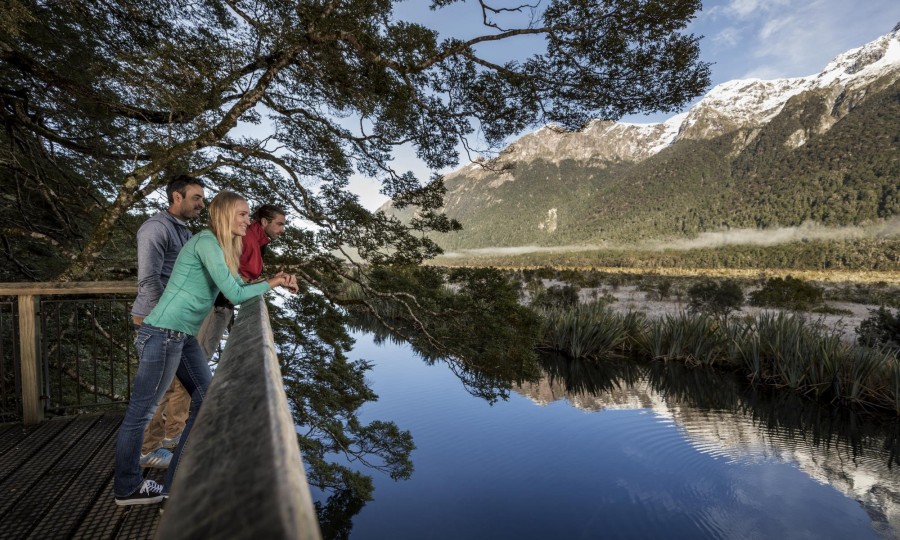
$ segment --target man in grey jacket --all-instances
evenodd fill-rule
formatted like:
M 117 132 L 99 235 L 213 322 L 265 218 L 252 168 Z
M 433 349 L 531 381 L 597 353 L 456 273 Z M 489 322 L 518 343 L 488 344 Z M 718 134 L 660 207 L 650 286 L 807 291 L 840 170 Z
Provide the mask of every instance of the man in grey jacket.
M 143 223 L 137 234 L 138 274 L 138 293 L 132 307 L 133 322 L 137 327 L 157 304 L 167 283 L 179 252 L 192 235 L 186 224 L 188 220 L 197 218 L 204 207 L 204 185 L 200 179 L 181 174 L 168 183 L 166 190 L 169 207 L 153 216 Z M 155 414 L 145 431 L 140 460 L 141 467 L 167 468 L 172 457 L 171 450 L 176 447 L 187 420 L 191 397 L 176 377 L 159 404 Z

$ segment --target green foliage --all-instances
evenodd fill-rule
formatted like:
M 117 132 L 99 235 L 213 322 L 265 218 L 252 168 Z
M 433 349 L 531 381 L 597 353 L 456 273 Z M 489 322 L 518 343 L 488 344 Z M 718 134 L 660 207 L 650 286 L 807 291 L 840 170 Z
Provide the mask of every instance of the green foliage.
M 310 483 L 333 494 L 325 505 L 320 505 L 319 512 L 323 518 L 344 512 L 338 505 L 360 506 L 372 497 L 372 479 L 365 472 L 351 469 L 343 461 L 363 461 L 370 469 L 383 472 L 396 480 L 408 478 L 414 469 L 409 456 L 414 447 L 411 435 L 390 422 L 375 420 L 367 424 L 359 421 L 359 410 L 367 402 L 378 399 L 364 379 L 371 367 L 367 361 L 347 359 L 346 352 L 353 345 L 346 329 L 346 315 L 331 305 L 322 295 L 303 294 L 287 297 L 283 303 L 269 305 L 285 388 L 298 429 L 298 436 Z M 335 460 L 336 455 L 344 456 L 342 460 Z
M 688 309 L 693 312 L 706 313 L 725 318 L 733 311 L 740 309 L 744 301 L 744 296 L 742 288 L 736 281 L 729 279 L 718 281 L 706 279 L 688 288 L 688 295 L 689 302 Z
M 828 305 L 821 305 L 810 310 L 812 313 L 816 313 L 830 315 L 852 315 L 854 314 L 852 310 L 840 308 Z
M 885 238 L 876 230 L 858 246 L 852 241 L 801 240 L 786 246 L 741 245 L 722 249 L 699 248 L 700 256 L 669 250 L 640 249 L 642 245 L 692 239 L 703 247 L 701 232 L 724 232 L 739 241 L 745 230 L 762 231 L 819 224 L 832 227 L 883 223 L 900 215 L 900 163 L 892 157 L 900 153 L 900 140 L 895 136 L 900 117 L 900 83 L 886 79 L 872 84 L 866 96 L 826 131 L 821 130 L 822 121 L 834 118 L 827 97 L 815 92 L 793 98 L 775 118 L 756 133 L 738 130 L 710 139 L 686 137 L 641 162 L 555 159 L 500 162 L 498 168 L 448 176 L 447 187 L 455 195 L 446 205 L 446 213 L 462 222 L 463 230 L 438 240 L 445 248 L 457 250 L 501 246 L 547 246 L 604 245 L 624 250 L 603 252 L 603 259 L 639 259 L 623 266 L 671 266 L 899 269 L 896 235 Z M 529 257 L 536 264 L 585 258 L 570 252 Z M 805 143 L 799 146 L 791 142 L 798 133 L 804 133 Z M 546 227 L 552 209 L 556 227 Z
M 458 164 L 456 145 L 476 132 L 487 147 L 467 151 L 498 151 L 507 137 L 549 122 L 577 130 L 596 117 L 611 118 L 642 111 L 674 110 L 701 93 L 709 82 L 709 66 L 699 60 L 699 40 L 684 31 L 701 2 L 555 2 L 538 10 L 504 10 L 504 32 L 477 16 L 460 36 L 446 35 L 421 23 L 398 19 L 394 1 L 260 0 L 247 10 L 221 0 L 196 3 L 135 0 L 126 4 L 78 0 L 63 2 L 16 1 L 0 28 L 3 99 L 0 103 L 5 130 L 0 131 L 0 179 L 7 197 L 0 201 L 0 229 L 7 254 L 17 255 L 27 268 L 29 253 L 37 250 L 65 280 L 103 273 L 102 254 L 120 221 L 177 172 L 206 176 L 216 189 L 229 188 L 247 195 L 252 202 L 285 205 L 296 219 L 315 225 L 309 249 L 324 254 L 345 245 L 374 264 L 415 264 L 440 252 L 428 234 L 458 230 L 459 224 L 440 212 L 445 191 L 440 177 L 422 178 L 392 165 L 395 149 L 407 144 L 433 172 Z M 407 223 L 364 209 L 346 187 L 354 173 L 374 179 L 397 206 L 417 208 Z M 497 44 L 525 33 L 545 42 L 543 49 L 500 66 L 481 58 Z M 259 136 L 237 131 L 241 123 L 262 126 Z M 434 2 L 437 12 L 456 2 Z
M 837 285 L 826 290 L 826 299 L 833 301 L 838 301 L 858 303 L 862 304 L 881 305 L 896 308 L 900 308 L 900 287 L 896 286 L 892 286 L 885 282 L 881 281 L 876 283 L 850 283 Z
M 530 305 L 535 308 L 540 309 L 567 308 L 573 308 L 580 302 L 579 288 L 571 284 L 564 284 L 562 285 L 554 285 L 537 291 L 531 299 Z
M 672 268 L 728 268 L 743 269 L 772 268 L 802 270 L 869 270 L 900 271 L 900 240 L 888 238 L 846 241 L 822 240 L 765 246 L 755 245 L 734 245 L 686 250 L 618 249 L 527 253 L 519 255 L 480 255 L 467 258 L 438 258 L 443 265 L 465 264 L 528 267 L 552 265 L 564 267 L 621 267 L 641 269 Z M 883 302 L 900 307 L 900 296 L 896 292 Z M 609 283 L 614 285 L 622 277 L 610 277 Z
M 559 306 L 544 308 L 539 311 L 542 321 L 540 347 L 561 352 L 575 359 L 602 359 L 622 348 L 627 338 L 627 328 L 625 322 L 602 304 L 589 303 L 591 304 L 577 304 L 569 307 Z
M 868 317 L 862 321 L 856 331 L 859 343 L 871 347 L 886 346 L 896 348 L 900 348 L 900 311 L 894 312 L 882 306 L 875 310 L 871 310 Z
M 678 314 L 650 320 L 646 324 L 645 333 L 637 339 L 639 351 L 653 359 L 660 360 L 678 360 L 693 365 L 713 365 L 723 361 L 725 343 L 722 334 L 717 331 L 718 323 L 712 318 L 705 315 L 693 315 L 683 312 Z
M 669 298 L 672 292 L 672 288 L 673 284 L 671 279 L 665 278 L 660 278 L 647 282 L 643 282 L 638 285 L 638 290 L 646 292 L 647 299 L 652 300 L 665 300 Z
M 498 270 L 488 268 L 458 269 L 419 266 L 376 268 L 355 285 L 344 281 L 334 293 L 350 311 L 356 324 L 381 336 L 401 339 L 408 342 L 429 362 L 447 362 L 473 395 L 481 396 L 491 402 L 507 397 L 511 381 L 531 380 L 538 374 L 535 351 L 538 335 L 538 318 L 533 311 L 519 303 L 519 284 Z
M 824 301 L 824 290 L 820 287 L 789 276 L 783 278 L 778 277 L 768 279 L 760 290 L 755 291 L 750 294 L 750 304 L 756 306 L 781 308 L 798 311 L 808 311 Z

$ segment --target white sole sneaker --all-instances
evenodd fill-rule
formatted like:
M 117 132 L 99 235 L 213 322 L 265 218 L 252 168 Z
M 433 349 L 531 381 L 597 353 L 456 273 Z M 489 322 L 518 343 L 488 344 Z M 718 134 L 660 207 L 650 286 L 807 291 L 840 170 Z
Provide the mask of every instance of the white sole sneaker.
M 157 495 L 159 496 L 136 498 L 132 499 L 126 498 L 122 499 L 118 498 L 115 499 L 116 505 L 121 506 L 143 505 L 156 504 L 160 502 L 164 499 L 164 495 Z

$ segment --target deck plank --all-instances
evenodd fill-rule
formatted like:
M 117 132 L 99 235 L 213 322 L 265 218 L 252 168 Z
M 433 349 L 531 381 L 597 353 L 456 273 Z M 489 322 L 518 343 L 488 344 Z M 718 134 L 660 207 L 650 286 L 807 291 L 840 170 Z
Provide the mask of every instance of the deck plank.
M 114 433 L 109 442 L 104 453 L 108 460 L 107 475 L 104 482 L 96 482 L 91 487 L 95 489 L 92 504 L 83 513 L 77 529 L 69 538 L 76 540 L 124 538 L 135 539 L 152 539 L 155 534 L 157 523 L 159 519 L 158 505 L 120 507 L 115 504 L 113 490 L 113 474 L 115 455 L 116 432 Z M 145 472 L 144 476 L 161 482 L 166 471 L 151 470 Z M 123 417 L 119 416 L 119 424 Z
M 127 508 L 115 506 L 113 494 L 113 478 L 111 473 L 103 484 L 99 492 L 76 530 L 70 537 L 74 540 L 111 539 L 115 538 L 116 534 L 125 518 Z
M 67 538 L 73 535 L 82 521 L 84 516 L 94 504 L 104 504 L 104 499 L 111 499 L 111 492 L 100 492 L 107 481 L 113 476 L 115 435 L 121 422 L 121 415 L 101 417 L 93 428 L 83 439 L 78 449 L 66 456 L 66 462 L 59 467 L 58 471 L 64 478 L 59 487 L 54 493 L 48 494 L 43 501 L 39 500 L 33 504 L 41 507 L 43 516 L 32 511 L 28 515 L 34 520 L 28 537 L 37 539 L 52 538 Z
M 0 435 L 0 458 L 5 458 L 5 454 L 13 449 L 33 431 L 37 429 L 37 426 L 27 427 L 21 424 L 4 424 L 7 428 Z
M 3 455 L 3 459 L 0 463 L 0 490 L 5 485 L 9 477 L 22 468 L 24 464 L 41 451 L 48 442 L 53 439 L 73 421 L 74 417 L 67 417 L 47 421 L 35 427 L 24 428 L 25 436 L 8 451 Z
M 112 490 L 116 437 L 123 415 L 119 413 L 76 416 L 50 420 L 33 427 L 3 425 L 0 431 L 0 448 L 7 448 L 0 456 L 0 538 L 69 539 L 105 539 L 124 538 L 149 539 L 154 536 L 160 516 L 157 505 L 122 507 L 116 506 Z M 150 470 L 146 476 L 159 481 L 163 479 L 165 471 Z
M 6 498 L 0 503 L 0 511 L 4 524 L 4 533 L 19 538 L 24 537 L 28 532 L 59 496 L 59 494 L 72 479 L 73 471 L 81 470 L 85 460 L 84 454 L 89 451 L 84 437 L 89 437 L 93 426 L 97 422 L 95 418 L 75 419 L 68 429 L 60 433 L 57 439 L 50 442 L 35 463 L 28 463 L 6 484 L 15 492 L 15 496 Z
M 7 521 L 12 507 L 28 497 L 33 490 L 43 491 L 42 487 L 48 482 L 47 476 L 60 461 L 64 459 L 96 422 L 96 418 L 88 417 L 77 417 L 67 422 L 64 429 L 60 430 L 41 447 L 40 451 L 32 453 L 22 465 L 5 479 L 2 484 L 4 491 L 9 495 L 0 499 L 0 520 Z

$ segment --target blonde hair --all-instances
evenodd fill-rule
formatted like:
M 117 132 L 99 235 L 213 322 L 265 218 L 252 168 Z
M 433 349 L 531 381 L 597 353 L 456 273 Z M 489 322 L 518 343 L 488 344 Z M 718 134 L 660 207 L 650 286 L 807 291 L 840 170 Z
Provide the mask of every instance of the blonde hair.
M 242 238 L 232 233 L 232 225 L 236 211 L 237 204 L 241 201 L 246 202 L 244 198 L 234 192 L 226 191 L 221 191 L 212 200 L 209 205 L 209 216 L 210 228 L 216 237 L 224 255 L 225 261 L 232 275 L 238 276 L 239 261 L 242 250 Z

